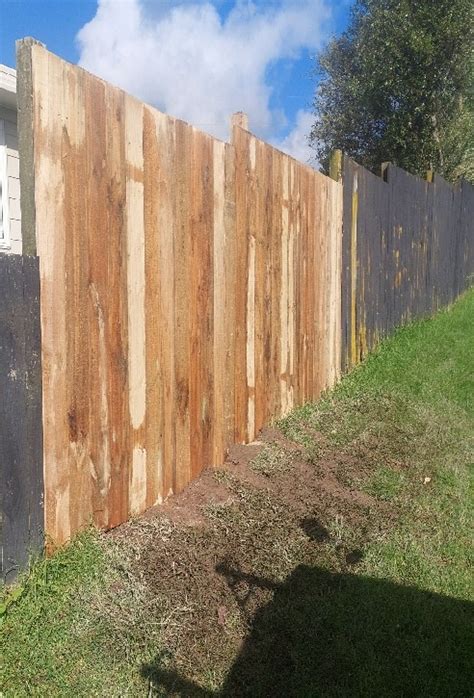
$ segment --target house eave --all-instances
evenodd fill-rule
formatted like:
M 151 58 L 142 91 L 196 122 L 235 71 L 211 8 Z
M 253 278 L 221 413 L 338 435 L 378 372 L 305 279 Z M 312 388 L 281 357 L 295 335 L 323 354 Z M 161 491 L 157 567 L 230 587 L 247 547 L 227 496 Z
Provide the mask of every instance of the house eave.
M 16 70 L 7 66 L 0 64 L 0 106 L 16 110 L 17 108 L 16 79 Z

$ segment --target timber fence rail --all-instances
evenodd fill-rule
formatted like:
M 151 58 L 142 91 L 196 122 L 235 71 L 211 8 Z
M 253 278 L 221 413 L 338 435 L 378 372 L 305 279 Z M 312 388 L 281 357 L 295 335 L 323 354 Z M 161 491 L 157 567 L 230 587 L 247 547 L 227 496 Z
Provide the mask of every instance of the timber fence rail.
M 396 326 L 453 300 L 468 284 L 473 271 L 474 189 L 465 183 L 454 188 L 437 178 L 430 184 L 389 166 L 384 181 L 345 158 L 331 179 L 292 159 L 249 133 L 243 115 L 234 119 L 229 143 L 222 142 L 133 98 L 122 91 L 51 54 L 32 40 L 23 40 L 18 47 L 19 111 L 23 236 L 28 253 L 39 257 L 41 328 L 45 533 L 59 545 L 90 521 L 108 529 L 184 488 L 204 467 L 220 465 L 232 443 L 252 441 L 263 426 L 332 386 L 343 369 L 350 367 Z

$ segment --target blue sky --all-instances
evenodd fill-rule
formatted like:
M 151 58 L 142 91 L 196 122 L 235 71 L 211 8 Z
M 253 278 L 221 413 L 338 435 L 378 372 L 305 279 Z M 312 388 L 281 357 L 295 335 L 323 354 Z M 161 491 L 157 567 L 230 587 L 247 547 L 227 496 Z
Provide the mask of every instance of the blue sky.
M 340 33 L 346 26 L 350 2 L 329 0 L 256 0 L 252 3 L 241 0 L 51 0 L 0 0 L 0 63 L 15 66 L 15 38 L 33 36 L 45 43 L 50 50 L 70 61 L 81 65 L 164 110 L 224 139 L 230 114 L 240 108 L 249 114 L 251 130 L 301 159 L 307 159 L 306 136 L 311 123 L 310 107 L 314 86 L 313 66 L 315 52 L 335 33 Z

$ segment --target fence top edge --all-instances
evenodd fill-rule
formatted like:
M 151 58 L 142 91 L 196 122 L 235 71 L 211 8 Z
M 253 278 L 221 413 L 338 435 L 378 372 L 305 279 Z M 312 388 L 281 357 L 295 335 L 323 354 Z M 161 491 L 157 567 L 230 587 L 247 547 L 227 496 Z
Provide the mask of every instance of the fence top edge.
M 474 190 L 474 186 L 467 180 L 462 178 L 453 183 L 448 181 L 439 174 L 435 172 L 431 172 L 431 180 L 409 172 L 391 162 L 384 162 L 381 166 L 381 174 L 374 173 L 343 152 L 343 173 L 345 165 L 349 163 L 359 171 L 362 171 L 375 180 L 385 184 L 389 184 L 394 175 L 398 174 L 411 179 L 415 184 L 436 185 L 441 185 L 451 189 L 454 193 L 466 186 Z
M 22 50 L 27 49 L 32 53 L 32 61 L 33 59 L 33 52 L 39 52 L 55 60 L 60 61 L 68 65 L 80 74 L 85 75 L 101 83 L 106 88 L 116 90 L 122 94 L 128 99 L 132 100 L 147 110 L 165 117 L 174 123 L 180 123 L 215 142 L 230 146 L 234 145 L 232 136 L 229 140 L 221 139 L 209 133 L 181 118 L 169 114 L 129 93 L 116 85 L 94 74 L 83 67 L 70 62 L 47 49 L 46 45 L 40 41 L 32 37 L 26 37 L 16 41 L 17 53 Z M 302 162 L 252 133 L 247 124 L 247 129 L 240 124 L 234 122 L 231 115 L 229 119 L 232 123 L 231 128 L 231 136 L 235 129 L 239 129 L 244 131 L 267 147 L 279 153 L 298 164 L 299 166 L 327 179 L 331 179 L 330 178 L 313 168 L 310 164 Z

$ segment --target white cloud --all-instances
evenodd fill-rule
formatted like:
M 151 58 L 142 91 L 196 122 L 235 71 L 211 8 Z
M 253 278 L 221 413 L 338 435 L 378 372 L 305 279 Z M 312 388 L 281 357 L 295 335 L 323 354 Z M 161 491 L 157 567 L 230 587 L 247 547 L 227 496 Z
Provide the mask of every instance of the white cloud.
M 284 138 L 280 140 L 273 140 L 272 143 L 279 149 L 302 162 L 316 166 L 315 159 L 315 154 L 314 150 L 310 148 L 308 140 L 312 125 L 314 121 L 314 117 L 312 113 L 304 110 L 299 110 L 296 116 L 296 124 L 292 131 Z
M 296 59 L 303 48 L 314 50 L 321 44 L 329 14 L 325 0 L 283 0 L 279 5 L 238 1 L 223 20 L 212 2 L 189 2 L 172 6 L 159 3 L 159 11 L 152 12 L 139 0 L 99 0 L 96 16 L 78 32 L 81 65 L 147 102 L 174 116 L 179 117 L 223 139 L 228 138 L 230 115 L 235 111 L 245 111 L 249 116 L 251 131 L 269 139 L 282 119 L 281 111 L 270 109 L 271 86 L 266 83 L 266 70 L 280 58 Z M 288 136 L 288 146 L 297 150 L 297 134 Z M 295 128 L 304 128 L 303 115 Z

